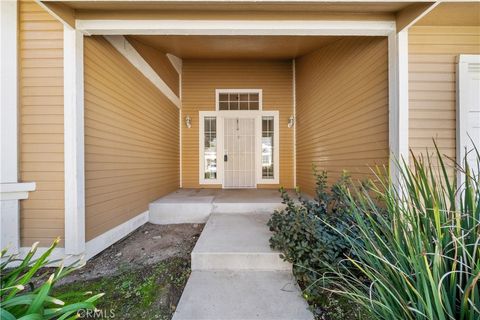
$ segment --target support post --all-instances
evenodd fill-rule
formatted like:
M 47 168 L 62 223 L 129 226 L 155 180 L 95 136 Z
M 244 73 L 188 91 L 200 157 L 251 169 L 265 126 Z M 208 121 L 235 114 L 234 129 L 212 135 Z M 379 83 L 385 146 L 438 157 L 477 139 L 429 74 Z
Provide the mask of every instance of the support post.
M 85 184 L 84 161 L 84 83 L 83 79 L 84 75 L 83 64 L 83 34 L 67 25 L 64 25 L 64 138 L 65 194 L 65 253 L 74 255 L 83 254 L 85 251 Z
M 389 80 L 390 84 L 389 95 L 389 135 L 390 157 L 389 169 L 392 180 L 401 192 L 400 177 L 400 169 L 398 165 L 408 164 L 409 160 L 409 111 L 408 48 L 408 31 L 405 30 L 398 33 L 393 33 L 388 37 L 389 45 Z

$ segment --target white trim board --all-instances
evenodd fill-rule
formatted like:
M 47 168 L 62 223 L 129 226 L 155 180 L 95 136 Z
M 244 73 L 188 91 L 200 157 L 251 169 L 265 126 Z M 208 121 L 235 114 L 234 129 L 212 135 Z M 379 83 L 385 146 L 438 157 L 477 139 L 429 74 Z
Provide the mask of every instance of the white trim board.
M 473 90 L 480 91 L 480 87 L 476 87 L 472 86 L 473 82 L 477 80 L 480 73 L 480 55 L 462 54 L 458 56 L 457 67 L 457 96 L 456 117 L 457 121 L 456 128 L 456 162 L 464 166 L 466 152 L 474 152 L 470 138 L 478 149 L 480 146 L 480 137 L 473 135 L 469 132 L 470 126 L 470 122 L 480 118 L 480 112 L 473 109 L 475 103 L 472 99 L 471 95 Z M 460 171 L 457 176 L 457 182 L 458 186 L 462 186 L 465 181 L 463 175 Z M 472 163 L 469 162 L 471 170 L 475 170 L 476 163 L 473 159 Z M 473 117 L 470 113 L 479 112 L 479 117 Z M 467 159 L 472 160 L 467 155 Z M 476 104 L 480 104 L 477 100 Z
M 409 158 L 408 149 L 409 131 L 408 114 L 409 110 L 408 83 L 408 30 L 397 33 L 393 32 L 388 36 L 389 74 L 389 147 L 390 153 L 389 168 L 391 179 L 401 193 L 402 187 L 400 184 L 400 169 L 397 162 L 405 162 L 408 166 Z
M 29 182 L 27 183 L 0 183 L 0 200 L 17 200 L 28 199 L 29 192 L 36 190 L 36 184 L 33 182 Z M 3 235 L 3 230 L 2 233 Z
M 172 54 L 168 53 L 166 55 L 172 65 L 179 75 L 183 74 L 182 73 L 183 62 L 182 59 Z
M 75 28 L 89 35 L 203 35 L 302 35 L 323 35 L 352 36 L 356 35 L 371 36 L 387 36 L 390 32 L 395 31 L 395 21 L 325 21 L 283 20 L 189 20 L 84 20 L 78 19 Z
M 58 262 L 51 264 L 51 266 L 57 266 L 62 262 L 68 266 L 80 260 L 80 261 L 85 262 L 131 233 L 149 221 L 149 212 L 148 210 L 113 228 L 99 236 L 91 240 L 86 243 L 86 251 L 79 254 L 67 254 L 65 248 L 55 248 L 49 258 L 50 261 L 59 260 Z M 23 258 L 31 249 L 31 247 L 21 247 L 19 251 L 19 258 Z M 46 251 L 49 247 L 38 247 L 34 259 L 37 258 Z M 19 265 L 11 263 L 11 266 Z
M 116 50 L 120 53 L 153 84 L 178 108 L 182 105 L 179 98 L 163 80 L 128 41 L 124 36 L 120 35 L 114 36 L 104 36 Z
M 75 255 L 83 253 L 85 249 L 85 184 L 84 161 L 84 94 L 83 43 L 83 34 L 64 24 L 64 161 L 65 193 L 65 253 Z
M 292 98 L 293 110 L 293 117 L 294 121 L 292 131 L 293 129 L 293 171 L 294 175 L 293 178 L 294 184 L 294 188 L 298 187 L 297 186 L 297 161 L 296 140 L 297 142 L 296 133 L 296 79 L 296 58 L 292 59 L 292 92 L 293 100 Z
M 123 238 L 143 225 L 149 221 L 149 212 L 148 210 L 113 228 L 91 240 L 86 243 L 86 249 L 85 258 L 88 260 Z
M 22 190 L 18 183 L 18 77 L 17 32 L 18 16 L 17 11 L 18 7 L 17 0 L 11 0 L 7 1 L 0 1 L 0 123 L 0 221 L 1 225 L 0 248 L 9 247 L 12 252 L 17 253 L 20 247 L 20 234 L 19 199 L 28 197 L 28 190 Z

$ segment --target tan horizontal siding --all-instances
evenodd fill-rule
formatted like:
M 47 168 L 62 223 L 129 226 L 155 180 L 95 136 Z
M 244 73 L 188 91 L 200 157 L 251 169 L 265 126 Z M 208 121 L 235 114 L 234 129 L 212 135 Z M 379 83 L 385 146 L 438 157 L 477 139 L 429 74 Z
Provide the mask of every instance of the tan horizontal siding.
M 64 238 L 64 190 L 63 83 L 63 26 L 42 8 L 32 0 L 21 0 L 19 4 L 19 92 L 20 105 L 19 116 L 20 121 L 19 134 L 20 179 L 27 182 L 31 181 L 36 182 L 36 191 L 29 193 L 29 199 L 21 201 L 21 229 L 20 233 L 22 246 L 29 246 L 38 240 L 41 246 L 49 246 L 56 237 Z M 62 241 L 59 246 L 64 246 Z
M 454 159 L 456 155 L 456 60 L 459 54 L 480 54 L 480 27 L 466 26 L 415 26 L 410 29 L 409 36 L 409 145 L 415 155 L 428 153 L 433 154 L 433 139 L 435 139 L 442 153 Z
M 130 36 L 127 39 L 137 51 L 162 79 L 177 96 L 179 96 L 179 75 L 176 70 L 171 63 L 166 54 L 137 40 Z
M 296 62 L 297 172 L 297 183 L 303 192 L 313 195 L 315 184 L 311 166 L 315 164 L 319 170 L 327 170 L 331 181 L 336 180 L 344 170 L 349 171 L 355 179 L 369 176 L 371 172 L 369 166 L 388 164 L 388 60 L 387 39 L 378 37 L 358 37 L 343 39 L 300 58 Z
M 289 188 L 293 187 L 293 130 L 287 127 L 288 119 L 293 112 L 292 61 L 222 60 L 184 60 L 183 64 L 182 87 L 182 119 L 189 115 L 192 119 L 192 128 L 182 127 L 182 146 L 183 152 L 182 157 L 183 187 L 187 188 L 210 187 L 222 187 L 218 186 L 199 185 L 199 111 L 215 111 L 215 89 L 263 89 L 263 110 L 278 110 L 280 126 L 280 185 L 284 186 Z M 260 185 L 257 187 L 277 188 L 279 185 Z
M 86 207 L 86 237 L 87 241 L 146 211 L 150 202 L 179 188 L 179 110 L 165 96 L 102 37 L 85 37 L 85 151 Z

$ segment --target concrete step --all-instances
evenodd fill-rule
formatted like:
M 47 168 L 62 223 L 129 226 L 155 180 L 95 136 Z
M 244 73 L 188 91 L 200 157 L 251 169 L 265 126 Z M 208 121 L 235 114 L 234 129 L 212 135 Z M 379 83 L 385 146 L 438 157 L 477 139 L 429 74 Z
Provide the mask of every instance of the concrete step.
M 149 222 L 156 224 L 170 224 L 193 223 L 205 223 L 213 210 L 213 196 L 182 197 L 178 197 L 170 195 L 159 199 L 149 204 Z
M 174 320 L 182 320 L 193 319 L 200 320 L 204 319 L 213 320 L 219 319 L 226 320 L 246 320 L 255 319 L 272 320 L 313 319 L 313 315 L 308 309 L 307 303 L 301 296 L 300 290 L 291 272 L 279 271 L 193 271 L 188 281 L 173 317 Z
M 272 250 L 269 245 L 269 239 L 271 234 L 266 225 L 270 215 L 266 214 L 236 214 L 214 213 L 210 217 L 192 253 L 192 270 L 254 270 L 258 271 L 275 270 L 291 271 L 292 265 L 286 262 L 281 259 L 278 252 Z
M 276 190 L 260 189 L 180 189 L 149 204 L 149 212 L 150 222 L 156 224 L 200 223 L 204 223 L 212 213 L 228 213 L 233 214 L 242 213 L 272 213 L 274 210 L 283 208 L 285 205 L 281 203 L 280 193 Z

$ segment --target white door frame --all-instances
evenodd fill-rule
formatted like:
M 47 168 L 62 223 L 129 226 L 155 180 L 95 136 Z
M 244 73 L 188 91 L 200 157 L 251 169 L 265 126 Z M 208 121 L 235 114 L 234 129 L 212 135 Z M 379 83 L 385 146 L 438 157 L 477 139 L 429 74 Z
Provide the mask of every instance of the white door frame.
M 280 164 L 279 157 L 279 148 L 280 144 L 279 133 L 279 111 L 266 111 L 248 110 L 242 111 L 199 111 L 199 184 L 218 184 L 225 188 L 224 181 L 224 163 L 223 159 L 224 153 L 224 118 L 255 118 L 255 185 L 262 184 L 279 184 L 279 168 Z M 204 179 L 204 160 L 203 156 L 204 144 L 204 117 L 216 117 L 217 139 L 217 179 Z M 274 179 L 262 179 L 262 167 L 261 163 L 262 157 L 261 147 L 262 125 L 261 121 L 264 116 L 269 116 L 274 117 Z

